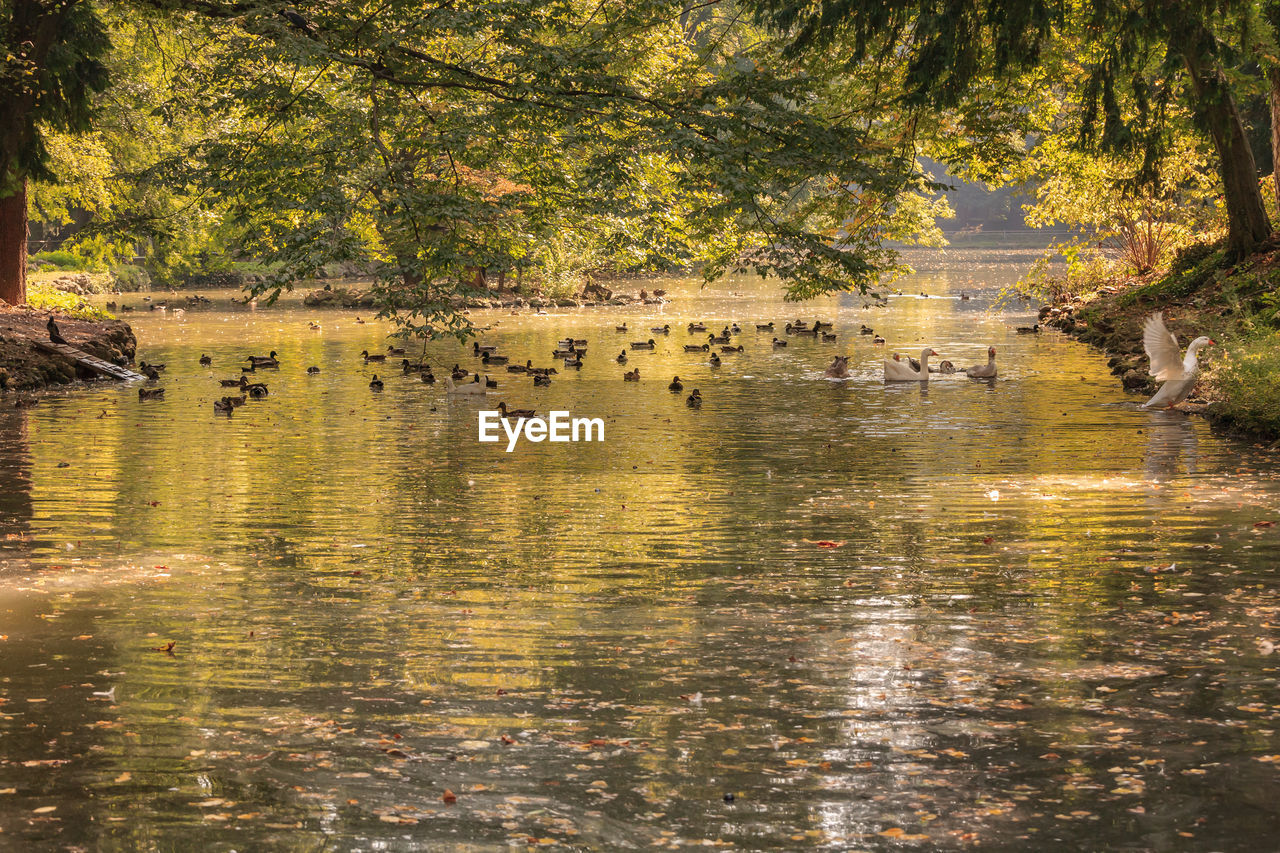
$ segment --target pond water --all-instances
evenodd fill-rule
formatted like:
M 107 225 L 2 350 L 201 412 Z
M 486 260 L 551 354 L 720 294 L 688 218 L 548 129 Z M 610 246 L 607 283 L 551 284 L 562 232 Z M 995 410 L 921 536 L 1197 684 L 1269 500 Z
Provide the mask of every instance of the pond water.
M 217 293 L 211 306 L 130 314 L 144 360 L 166 363 L 164 400 L 139 401 L 136 388 L 104 385 L 45 395 L 36 408 L 0 410 L 0 849 L 481 850 L 532 844 L 595 850 L 710 845 L 747 849 L 1273 849 L 1280 755 L 1277 638 L 1279 529 L 1254 525 L 1280 517 L 1280 466 L 1274 452 L 1214 436 L 1199 418 L 1141 411 L 1091 350 L 1053 334 L 1017 335 L 1032 309 L 993 310 L 994 296 L 1019 270 L 958 252 L 911 278 L 883 309 L 852 295 L 787 306 L 767 281 L 664 282 L 675 297 L 666 307 L 473 314 L 499 352 L 546 367 L 557 338 L 588 338 L 586 365 L 541 388 L 498 367 L 490 402 L 604 419 L 603 443 L 479 444 L 476 402 L 456 400 L 389 365 L 365 365 L 360 350 L 385 351 L 391 327 L 342 311 L 309 311 L 294 296 L 255 311 Z M 963 366 L 997 346 L 1001 378 L 990 384 L 954 377 L 887 386 L 865 323 L 905 355 L 927 346 Z M 255 374 L 270 391 L 225 418 L 210 408 L 248 356 L 277 350 L 282 366 Z M 683 349 L 690 319 L 744 327 L 719 369 Z M 781 350 L 754 323 L 799 318 L 833 321 L 837 343 L 793 336 Z M 435 365 L 477 367 L 468 347 L 441 341 L 426 350 Z M 704 396 L 700 411 L 666 388 L 675 373 Z M 833 353 L 851 354 L 849 381 L 821 378 Z M 613 361 L 624 344 L 654 336 L 658 348 Z

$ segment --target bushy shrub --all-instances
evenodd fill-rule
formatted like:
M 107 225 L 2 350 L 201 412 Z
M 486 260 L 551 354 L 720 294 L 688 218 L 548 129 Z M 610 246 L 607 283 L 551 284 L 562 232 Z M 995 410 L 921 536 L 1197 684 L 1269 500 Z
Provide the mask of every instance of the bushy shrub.
M 150 277 L 146 271 L 139 266 L 129 265 L 121 265 L 112 270 L 115 280 L 115 286 L 118 291 L 125 292 L 135 292 L 148 288 L 151 283 Z
M 1247 339 L 1237 339 L 1226 344 L 1220 357 L 1216 359 L 1210 377 L 1217 396 L 1224 400 L 1217 405 L 1219 417 L 1239 429 L 1273 435 L 1280 432 L 1280 383 L 1275 378 L 1280 375 L 1280 333 L 1264 332 Z
M 113 319 L 112 315 L 101 309 L 92 306 L 79 296 L 58 289 L 46 283 L 32 283 L 27 290 L 27 304 L 38 310 L 57 311 L 77 319 L 94 320 Z
M 35 270 L 49 270 L 82 271 L 89 268 L 87 259 L 68 250 L 56 250 L 38 253 L 28 256 L 28 267 Z

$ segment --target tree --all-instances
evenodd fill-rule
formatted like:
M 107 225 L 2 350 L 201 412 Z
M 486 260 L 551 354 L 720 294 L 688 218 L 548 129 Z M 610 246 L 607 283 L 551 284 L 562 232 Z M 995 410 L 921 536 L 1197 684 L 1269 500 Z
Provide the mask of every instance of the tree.
M 1202 3 L 1189 0 L 1083 0 L 1079 3 L 1059 3 L 1048 0 L 1008 3 L 993 0 L 886 0 L 872 4 L 861 0 L 756 0 L 757 15 L 790 34 L 793 54 L 836 43 L 851 44 L 856 59 L 894 50 L 903 55 L 908 69 L 901 101 L 911 107 L 954 108 L 982 82 L 1013 79 L 1037 65 L 1046 47 L 1059 38 L 1079 38 L 1090 46 L 1093 56 L 1078 92 L 1083 116 L 1081 144 L 1088 149 L 1109 156 L 1139 156 L 1142 167 L 1135 179 L 1153 185 L 1159 183 L 1158 166 L 1166 152 L 1168 106 L 1173 98 L 1181 98 L 1213 145 L 1228 223 L 1228 249 L 1238 258 L 1250 253 L 1272 234 L 1259 189 L 1257 170 L 1228 75 L 1235 57 L 1222 33 L 1252 17 L 1252 3 L 1236 0 Z M 1124 97 L 1134 106 L 1127 115 L 1120 105 Z
M 107 75 L 101 59 L 109 44 L 102 22 L 93 5 L 85 0 L 12 0 L 0 7 L 0 168 L 0 299 L 15 305 L 26 303 L 27 180 L 48 176 L 44 135 L 48 129 L 79 131 L 89 127 L 91 95 L 107 86 Z

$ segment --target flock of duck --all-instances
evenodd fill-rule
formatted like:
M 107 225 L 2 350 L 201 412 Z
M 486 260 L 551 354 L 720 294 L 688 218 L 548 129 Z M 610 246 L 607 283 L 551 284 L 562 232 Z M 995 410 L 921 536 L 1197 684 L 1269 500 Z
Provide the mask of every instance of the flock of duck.
M 1183 359 L 1175 337 L 1165 328 L 1162 317 L 1157 313 L 1146 320 L 1144 344 L 1150 358 L 1152 375 L 1167 383 L 1144 407 L 1170 407 L 1186 397 L 1196 382 L 1198 350 L 1215 342 L 1204 336 L 1193 341 Z M 973 379 L 993 380 L 997 377 L 996 348 L 989 346 L 987 363 L 960 369 L 947 359 L 932 367 L 928 359 L 940 355 L 931 347 L 922 348 L 919 360 L 894 353 L 883 360 L 885 382 L 928 382 L 931 374 L 963 374 Z M 213 402 L 214 411 L 229 415 L 249 399 L 261 399 L 269 395 L 266 383 L 250 381 L 247 374 L 281 367 L 277 352 L 273 350 L 267 356 L 248 356 L 238 378 L 219 380 L 221 387 L 238 391 Z M 711 367 L 720 367 L 723 357 L 745 352 L 745 346 L 733 341 L 743 331 L 735 321 L 718 333 L 710 332 L 704 322 L 689 322 L 686 328 L 689 335 L 707 335 L 706 343 L 682 344 L 685 354 L 707 354 Z M 472 354 L 484 369 L 504 367 L 509 374 L 530 376 L 535 387 L 549 386 L 557 367 L 535 367 L 531 358 L 523 364 L 511 363 L 510 356 L 498 354 L 498 346 L 472 342 Z M 455 363 L 443 380 L 448 396 L 482 396 L 499 386 L 496 380 Z M 360 352 L 365 364 L 382 364 L 392 357 L 401 357 L 401 371 L 406 375 L 416 374 L 424 384 L 437 382 L 432 367 L 424 361 L 410 362 L 403 349 L 389 344 L 386 353 Z M 550 356 L 568 369 L 582 368 L 589 341 L 570 337 L 558 341 Z M 786 336 L 807 336 L 831 343 L 838 339 L 830 322 L 797 320 L 782 327 Z M 626 366 L 632 354 L 657 350 L 654 336 L 622 347 L 614 361 Z M 823 374 L 830 379 L 848 379 L 848 355 L 835 355 Z M 770 346 L 775 350 L 788 347 L 788 341 L 773 335 L 775 324 L 755 324 L 755 332 L 771 334 Z M 166 365 L 140 362 L 139 369 L 149 380 L 158 380 Z M 503 417 L 532 417 L 535 410 L 508 409 L 504 401 L 497 405 Z M 138 398 L 145 400 L 163 397 L 164 388 L 141 387 Z M 699 389 L 693 388 L 685 400 L 689 408 L 700 408 L 704 400 Z M 885 340 L 864 324 L 858 334 L 871 338 L 874 345 L 883 345 Z M 684 381 L 676 374 L 666 386 L 677 395 L 685 390 Z M 623 382 L 641 382 L 639 366 L 623 372 Z M 650 328 L 651 335 L 671 335 L 671 324 Z M 381 391 L 385 382 L 374 373 L 369 383 L 370 390 Z M 1021 334 L 1039 334 L 1039 325 L 1015 330 Z M 212 358 L 202 353 L 200 365 L 211 366 Z M 621 335 L 631 331 L 625 323 L 615 328 Z M 320 367 L 312 366 L 305 371 L 309 376 L 320 373 Z M 50 337 L 58 334 L 50 319 Z

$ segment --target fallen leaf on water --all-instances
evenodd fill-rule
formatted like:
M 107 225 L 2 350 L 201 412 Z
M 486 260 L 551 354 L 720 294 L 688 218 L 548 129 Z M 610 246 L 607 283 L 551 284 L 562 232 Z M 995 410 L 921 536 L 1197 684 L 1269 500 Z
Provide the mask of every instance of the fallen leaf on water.
M 1273 521 L 1258 521 L 1260 522 L 1255 522 L 1253 526 L 1256 528 L 1269 528 L 1275 525 Z
M 442 799 L 444 803 L 452 804 L 457 802 L 457 795 L 447 788 L 442 795 Z
M 45 814 L 50 813 L 54 811 L 59 807 L 55 806 L 43 806 L 45 807 L 40 807 L 33 810 L 33 814 Z
M 122 783 L 130 781 L 132 777 L 131 773 L 126 771 L 122 773 L 114 779 L 114 783 Z
M 840 547 L 845 543 L 842 541 L 838 542 L 829 540 L 820 540 L 814 543 L 819 547 L 826 548 L 835 548 Z

